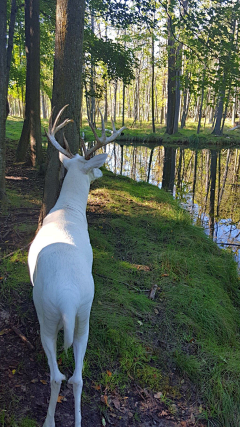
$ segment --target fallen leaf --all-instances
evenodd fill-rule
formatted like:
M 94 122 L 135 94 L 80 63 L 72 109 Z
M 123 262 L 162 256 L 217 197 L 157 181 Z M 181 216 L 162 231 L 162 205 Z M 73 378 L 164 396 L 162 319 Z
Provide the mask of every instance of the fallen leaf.
M 115 408 L 119 410 L 120 408 L 120 402 L 117 398 L 113 398 L 115 399 L 112 399 L 112 402 L 115 407 Z
M 106 371 L 108 376 L 111 377 L 112 376 L 112 372 L 108 370 Z
M 32 379 L 31 382 L 32 383 L 37 383 L 38 382 L 38 378 L 34 378 L 36 379 Z
M 162 277 L 169 277 L 169 274 L 162 274 Z
M 11 329 L 4 329 L 0 331 L 0 336 L 1 336 L 8 333 L 10 330 Z
M 15 375 L 16 371 L 16 369 L 13 369 L 12 372 L 13 375 Z
M 101 402 L 103 403 L 108 407 L 109 407 L 108 398 L 108 396 L 106 395 L 102 395 L 101 398 Z
M 186 421 L 181 421 L 181 425 L 182 427 L 186 427 L 187 425 Z
M 62 403 L 63 399 L 64 401 L 64 396 L 59 395 L 57 401 L 58 403 Z
M 154 398 L 159 399 L 163 396 L 163 393 L 161 392 L 159 392 L 155 394 L 154 397 Z
M 95 384 L 91 386 L 93 387 L 93 388 L 98 391 L 101 390 L 101 386 L 96 384 Z
M 47 384 L 47 381 L 45 380 L 40 380 L 41 383 L 45 385 Z
M 169 415 L 169 413 L 163 410 L 163 411 L 158 414 L 159 417 L 160 415 L 160 417 Z

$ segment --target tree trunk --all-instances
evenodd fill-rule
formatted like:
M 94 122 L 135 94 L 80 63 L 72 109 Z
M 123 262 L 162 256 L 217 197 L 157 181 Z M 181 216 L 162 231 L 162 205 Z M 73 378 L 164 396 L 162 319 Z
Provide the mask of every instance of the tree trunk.
M 200 107 L 199 112 L 198 125 L 197 130 L 197 134 L 201 133 L 200 132 L 201 125 L 202 113 L 203 106 L 204 94 L 204 86 L 205 74 L 205 70 L 204 68 L 203 75 L 202 85 L 201 96 Z
M 123 81 L 123 91 L 122 106 L 122 128 L 125 124 L 125 85 Z
M 0 196 L 1 206 L 6 201 L 5 186 L 5 180 L 6 158 L 6 142 L 5 137 L 6 115 L 6 102 L 7 96 L 6 77 L 7 63 L 6 40 L 6 33 L 7 11 L 7 0 L 1 0 L 0 5 L 0 77 L 1 75 L 0 82 Z
M 116 79 L 114 82 L 114 109 L 113 112 L 114 110 L 113 118 L 115 124 L 116 122 L 116 117 L 117 101 L 117 91 L 118 83 Z
M 172 32 L 172 26 L 171 17 L 169 13 L 168 18 L 168 95 L 167 118 L 167 126 L 166 133 L 173 134 L 174 128 L 175 109 L 176 103 L 176 68 L 175 70 L 176 64 L 174 40 Z M 172 12 L 173 4 L 173 0 L 168 0 L 168 9 L 170 14 Z
M 223 114 L 223 110 L 225 93 L 225 89 L 222 88 L 220 94 L 217 109 L 216 120 L 214 128 L 212 134 L 217 135 L 221 135 L 222 132 L 221 127 L 221 123 Z
M 65 128 L 65 134 L 72 152 L 77 154 L 80 144 L 80 127 L 81 92 L 82 88 L 81 82 L 83 57 L 82 57 L 85 0 L 57 0 L 56 17 L 55 52 L 53 87 L 52 104 L 55 108 L 55 116 L 64 105 L 69 104 L 67 111 L 61 118 L 69 117 L 75 121 Z M 40 225 L 45 216 L 55 204 L 59 194 L 60 188 L 59 174 L 60 164 L 58 157 L 58 153 L 50 143 L 48 149 L 48 166 L 46 175 L 43 202 L 39 220 Z M 59 143 L 62 140 L 58 137 Z
M 179 114 L 180 110 L 180 99 L 181 101 L 180 92 L 180 80 L 182 72 L 182 43 L 181 43 L 178 45 L 177 52 L 176 56 L 177 54 L 176 60 L 177 58 L 176 67 L 176 100 L 174 122 L 174 126 L 173 133 L 177 133 L 178 131 Z
M 16 0 L 12 0 L 11 7 L 11 11 L 9 27 L 8 38 L 7 57 L 7 74 L 6 78 L 7 82 L 7 87 L 8 89 L 9 81 L 9 76 L 11 63 L 13 46 L 13 40 L 15 24 L 17 8 L 16 4 Z
M 155 113 L 154 115 L 155 110 L 154 95 L 155 81 L 155 77 L 154 56 L 154 35 L 152 31 L 152 33 L 152 69 L 152 85 L 151 89 L 152 101 L 152 132 L 155 133 Z
M 236 125 L 235 124 L 236 112 L 237 111 L 236 106 L 236 88 L 235 86 L 233 99 L 232 112 L 232 126 Z
M 40 112 L 40 35 L 39 12 L 39 0 L 25 0 L 25 26 L 26 48 L 27 63 L 26 84 L 26 98 L 25 117 L 22 132 L 17 149 L 16 160 L 19 161 L 24 161 L 29 143 L 30 140 L 30 152 L 31 162 L 33 166 L 41 163 L 42 159 L 41 129 Z

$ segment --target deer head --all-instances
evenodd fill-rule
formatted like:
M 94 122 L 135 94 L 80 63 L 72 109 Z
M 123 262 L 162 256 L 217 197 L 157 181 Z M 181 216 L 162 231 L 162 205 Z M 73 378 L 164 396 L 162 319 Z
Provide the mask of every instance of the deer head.
M 85 143 L 81 137 L 81 144 L 84 156 L 84 159 L 89 161 L 94 152 L 100 148 L 103 147 L 112 142 L 117 138 L 126 127 L 125 126 L 121 128 L 117 131 L 114 124 L 112 119 L 112 133 L 108 138 L 106 135 L 106 131 L 104 122 L 102 114 L 100 110 L 99 111 L 101 116 L 102 128 L 102 133 L 101 137 L 98 136 L 96 131 L 93 125 L 89 119 L 89 125 L 94 135 L 96 143 L 92 148 L 87 150 Z M 67 140 L 63 133 L 64 144 L 65 142 L 65 149 L 60 145 L 55 138 L 55 134 L 69 123 L 74 121 L 70 119 L 65 119 L 62 123 L 58 125 L 59 120 L 61 115 L 68 105 L 66 105 L 59 111 L 53 125 L 52 122 L 53 109 L 51 115 L 49 122 L 48 132 L 46 132 L 47 136 L 49 140 L 54 146 L 58 151 L 68 158 L 72 159 L 77 156 L 71 153 Z

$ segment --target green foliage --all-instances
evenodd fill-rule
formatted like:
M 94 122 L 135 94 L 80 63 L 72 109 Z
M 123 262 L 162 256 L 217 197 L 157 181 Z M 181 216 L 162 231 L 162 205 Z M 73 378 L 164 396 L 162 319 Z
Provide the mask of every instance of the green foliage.
M 85 29 L 84 47 L 85 59 L 85 63 L 88 69 L 85 73 L 85 79 L 88 77 L 90 80 L 90 70 L 91 66 L 95 65 L 101 61 L 106 67 L 106 77 L 111 80 L 122 79 L 125 84 L 129 84 L 134 77 L 133 67 L 137 64 L 132 50 L 124 48 L 122 44 L 114 42 L 110 40 L 105 41 L 104 39 L 96 37 L 91 30 Z

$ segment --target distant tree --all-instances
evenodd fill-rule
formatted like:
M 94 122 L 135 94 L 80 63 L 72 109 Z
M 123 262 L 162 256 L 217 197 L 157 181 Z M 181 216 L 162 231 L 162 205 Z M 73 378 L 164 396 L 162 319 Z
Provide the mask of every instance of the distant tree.
M 168 0 L 168 16 L 167 20 L 168 20 L 167 26 L 168 32 L 168 96 L 167 119 L 167 126 L 166 133 L 173 134 L 174 130 L 174 125 L 176 102 L 176 53 L 174 35 L 173 16 L 173 12 L 175 1 L 173 0 Z
M 0 199 L 2 204 L 6 198 L 5 191 L 5 179 L 6 157 L 6 148 L 5 135 L 6 113 L 6 102 L 7 98 L 6 81 L 6 69 L 7 60 L 6 41 L 6 34 L 7 12 L 7 0 L 1 0 L 0 5 Z
M 26 52 L 27 60 L 26 83 L 25 110 L 25 117 L 22 131 L 17 150 L 16 157 L 16 161 L 24 161 L 29 143 L 30 141 L 30 156 L 32 165 L 35 166 L 41 163 L 42 159 L 41 127 L 40 114 L 40 35 L 39 12 L 39 0 L 25 0 L 25 30 Z

